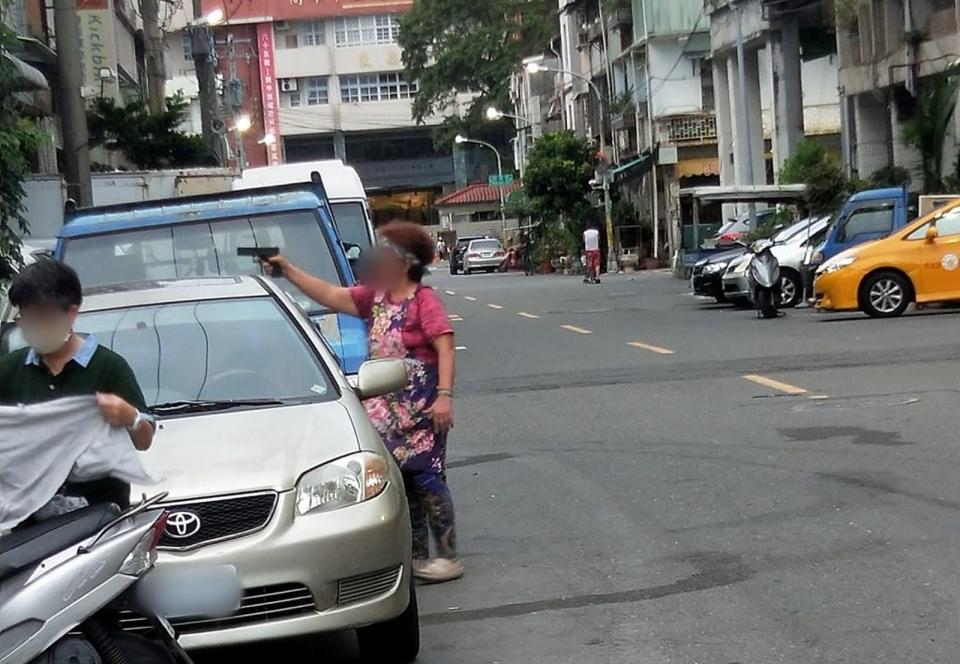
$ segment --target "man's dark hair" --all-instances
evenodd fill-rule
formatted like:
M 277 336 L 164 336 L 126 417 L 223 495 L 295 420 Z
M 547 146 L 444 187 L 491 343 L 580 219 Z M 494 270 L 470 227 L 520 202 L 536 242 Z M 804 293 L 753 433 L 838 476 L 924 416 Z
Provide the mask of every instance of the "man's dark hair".
M 49 258 L 42 258 L 35 263 L 23 268 L 13 280 L 8 294 L 11 304 L 20 309 L 36 306 L 53 305 L 66 312 L 73 306 L 80 306 L 82 302 L 82 287 L 77 273 L 70 267 Z

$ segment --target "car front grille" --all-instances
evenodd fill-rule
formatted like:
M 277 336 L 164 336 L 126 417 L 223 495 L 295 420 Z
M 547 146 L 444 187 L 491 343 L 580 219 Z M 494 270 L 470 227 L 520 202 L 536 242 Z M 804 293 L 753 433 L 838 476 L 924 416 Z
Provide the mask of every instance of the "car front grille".
M 170 621 L 179 633 L 184 634 L 214 631 L 268 622 L 300 616 L 314 612 L 316 607 L 313 597 L 309 589 L 301 584 L 284 584 L 258 588 L 248 589 L 244 592 L 240 608 L 231 616 L 216 618 L 183 618 Z M 124 631 L 140 633 L 151 631 L 151 627 L 146 619 L 132 612 L 122 611 L 119 617 L 120 626 Z
M 205 500 L 163 504 L 169 515 L 164 535 L 159 544 L 160 550 L 186 550 L 220 541 L 239 537 L 259 531 L 269 523 L 276 506 L 277 495 L 274 491 Z
M 338 582 L 338 604 L 347 604 L 366 600 L 384 594 L 393 588 L 400 574 L 401 567 L 395 567 L 342 579 Z

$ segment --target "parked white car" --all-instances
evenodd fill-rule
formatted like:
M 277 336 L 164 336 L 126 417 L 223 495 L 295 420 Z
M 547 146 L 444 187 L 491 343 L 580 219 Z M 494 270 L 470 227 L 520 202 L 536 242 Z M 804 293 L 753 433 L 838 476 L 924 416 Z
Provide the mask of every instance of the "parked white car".
M 771 250 L 780 264 L 781 278 L 781 300 L 783 308 L 792 307 L 800 303 L 803 296 L 803 283 L 801 273 L 804 256 L 808 246 L 815 246 L 824 240 L 831 218 L 828 216 L 807 218 L 782 230 L 771 238 L 776 244 Z M 754 254 L 747 252 L 742 257 L 732 261 L 728 266 L 722 280 L 724 293 L 727 300 L 734 303 L 745 303 L 750 297 L 747 269 Z

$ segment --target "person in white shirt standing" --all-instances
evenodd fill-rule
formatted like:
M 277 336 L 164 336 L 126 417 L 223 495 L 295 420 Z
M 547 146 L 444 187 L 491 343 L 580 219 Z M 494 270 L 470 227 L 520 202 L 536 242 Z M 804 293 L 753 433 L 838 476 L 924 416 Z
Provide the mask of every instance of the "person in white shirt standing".
M 601 258 L 600 245 L 600 235 L 595 223 L 591 221 L 583 234 L 583 239 L 586 257 L 586 275 L 584 281 L 586 283 L 600 283 L 600 262 Z

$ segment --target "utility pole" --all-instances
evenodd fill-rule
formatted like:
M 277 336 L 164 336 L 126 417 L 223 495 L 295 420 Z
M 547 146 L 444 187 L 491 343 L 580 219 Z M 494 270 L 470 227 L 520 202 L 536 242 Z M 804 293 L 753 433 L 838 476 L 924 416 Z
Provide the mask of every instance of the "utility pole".
M 737 22 L 737 39 L 736 50 L 737 58 L 739 91 L 738 98 L 738 121 L 740 137 L 744 150 L 740 150 L 740 156 L 747 159 L 747 185 L 755 185 L 755 177 L 753 165 L 752 143 L 749 124 L 747 103 L 748 97 L 746 86 L 745 55 L 742 26 L 742 7 L 739 1 L 734 6 Z M 756 205 L 753 201 L 747 204 L 751 230 L 757 231 Z
M 227 50 L 229 65 L 229 78 L 225 91 L 225 100 L 228 100 L 232 110 L 236 146 L 237 166 L 241 173 L 246 167 L 246 158 L 243 139 L 243 132 L 238 121 L 243 102 L 243 93 L 242 84 L 237 75 L 235 41 L 232 34 L 227 35 Z
M 218 165 L 222 166 L 226 164 L 225 149 L 223 134 L 225 128 L 217 92 L 216 57 L 211 30 L 203 21 L 201 0 L 193 0 L 194 23 L 188 27 L 191 36 L 192 52 L 198 84 L 201 118 L 202 133 Z
M 63 136 L 63 156 L 65 176 L 67 181 L 68 195 L 81 207 L 93 205 L 92 186 L 90 168 L 89 140 L 85 106 L 82 95 L 82 61 L 80 45 L 79 15 L 77 11 L 76 0 L 54 0 L 54 21 L 57 38 L 57 61 L 59 84 L 59 99 Z
M 144 27 L 144 45 L 147 79 L 147 102 L 151 113 L 159 113 L 165 111 L 165 90 L 166 78 L 163 55 L 163 36 L 159 22 L 158 0 L 140 0 L 140 11 Z

